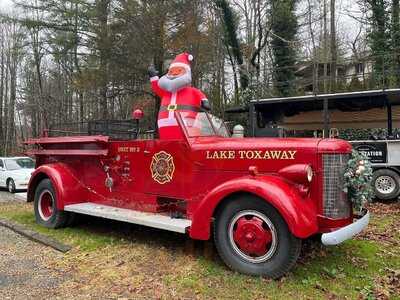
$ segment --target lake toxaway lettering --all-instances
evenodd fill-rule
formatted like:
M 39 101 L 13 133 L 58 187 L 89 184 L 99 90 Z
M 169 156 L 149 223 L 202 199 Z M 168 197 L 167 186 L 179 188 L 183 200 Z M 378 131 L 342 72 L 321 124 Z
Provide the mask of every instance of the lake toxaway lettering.
M 295 160 L 297 151 L 293 150 L 230 150 L 232 151 L 226 150 L 221 150 L 219 151 L 206 151 L 206 158 L 209 160 L 232 160 L 236 159 L 251 160 Z

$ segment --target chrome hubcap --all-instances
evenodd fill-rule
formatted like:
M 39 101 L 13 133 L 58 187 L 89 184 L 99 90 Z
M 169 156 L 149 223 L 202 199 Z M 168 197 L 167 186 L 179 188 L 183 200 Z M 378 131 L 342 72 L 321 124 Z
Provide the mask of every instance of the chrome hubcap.
M 396 183 L 394 179 L 392 177 L 388 176 L 381 176 L 377 178 L 375 182 L 375 187 L 378 192 L 384 194 L 390 194 L 394 192 L 396 188 Z
M 229 240 L 232 247 L 236 254 L 237 254 L 243 259 L 251 263 L 262 263 L 270 259 L 276 251 L 278 242 L 276 230 L 271 220 L 265 215 L 257 211 L 247 210 L 238 213 L 234 216 L 229 224 L 228 231 L 229 229 Z
M 47 221 L 52 217 L 54 209 L 54 199 L 52 193 L 48 190 L 43 190 L 39 197 L 38 206 L 38 211 L 40 216 L 42 220 Z

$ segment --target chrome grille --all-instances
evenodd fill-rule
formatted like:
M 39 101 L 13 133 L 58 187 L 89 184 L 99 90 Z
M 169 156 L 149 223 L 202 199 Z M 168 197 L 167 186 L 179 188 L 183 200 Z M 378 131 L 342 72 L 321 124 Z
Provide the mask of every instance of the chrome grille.
M 347 194 L 343 191 L 344 187 L 344 174 L 350 155 L 348 154 L 323 154 L 324 186 L 323 185 L 324 196 L 324 202 L 323 213 L 325 217 L 336 219 L 348 218 L 350 216 L 351 206 Z

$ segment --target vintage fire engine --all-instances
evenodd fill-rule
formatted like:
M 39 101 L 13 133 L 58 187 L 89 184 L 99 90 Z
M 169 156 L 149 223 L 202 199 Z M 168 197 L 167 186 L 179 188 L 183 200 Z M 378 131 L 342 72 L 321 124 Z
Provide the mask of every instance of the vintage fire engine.
M 369 223 L 369 213 L 365 212 L 360 216 L 355 216 L 350 202 L 343 190 L 343 174 L 352 150 L 351 145 L 345 141 L 324 139 L 231 138 L 223 121 L 206 112 L 199 112 L 195 120 L 188 118 L 185 113 L 175 111 L 175 117 L 185 138 L 178 140 L 143 139 L 137 129 L 133 128 L 130 137 L 113 138 L 112 134 L 96 136 L 96 131 L 88 130 L 91 135 L 83 136 L 55 137 L 47 136 L 26 142 L 32 147 L 30 154 L 36 156 L 37 166 L 29 185 L 28 200 L 33 202 L 37 222 L 49 228 L 57 228 L 67 226 L 73 214 L 84 214 L 162 229 L 189 235 L 192 239 L 207 240 L 213 237 L 221 258 L 232 269 L 247 274 L 277 278 L 283 275 L 295 264 L 300 252 L 302 240 L 321 234 L 322 243 L 326 245 L 337 245 L 359 233 Z

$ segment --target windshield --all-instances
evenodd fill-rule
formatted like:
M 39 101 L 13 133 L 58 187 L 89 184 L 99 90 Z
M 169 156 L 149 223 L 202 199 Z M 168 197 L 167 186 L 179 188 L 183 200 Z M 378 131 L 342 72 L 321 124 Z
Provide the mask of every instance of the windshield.
M 33 160 L 29 158 L 19 158 L 15 159 L 5 159 L 5 165 L 6 169 L 11 171 L 15 170 L 26 169 L 34 169 L 35 165 L 34 160 Z
M 197 113 L 196 116 L 193 116 L 193 113 L 182 113 L 181 111 L 180 115 L 181 117 L 189 137 L 208 137 L 213 136 L 226 137 L 230 137 L 230 134 L 223 120 L 220 119 L 213 115 L 203 112 Z

